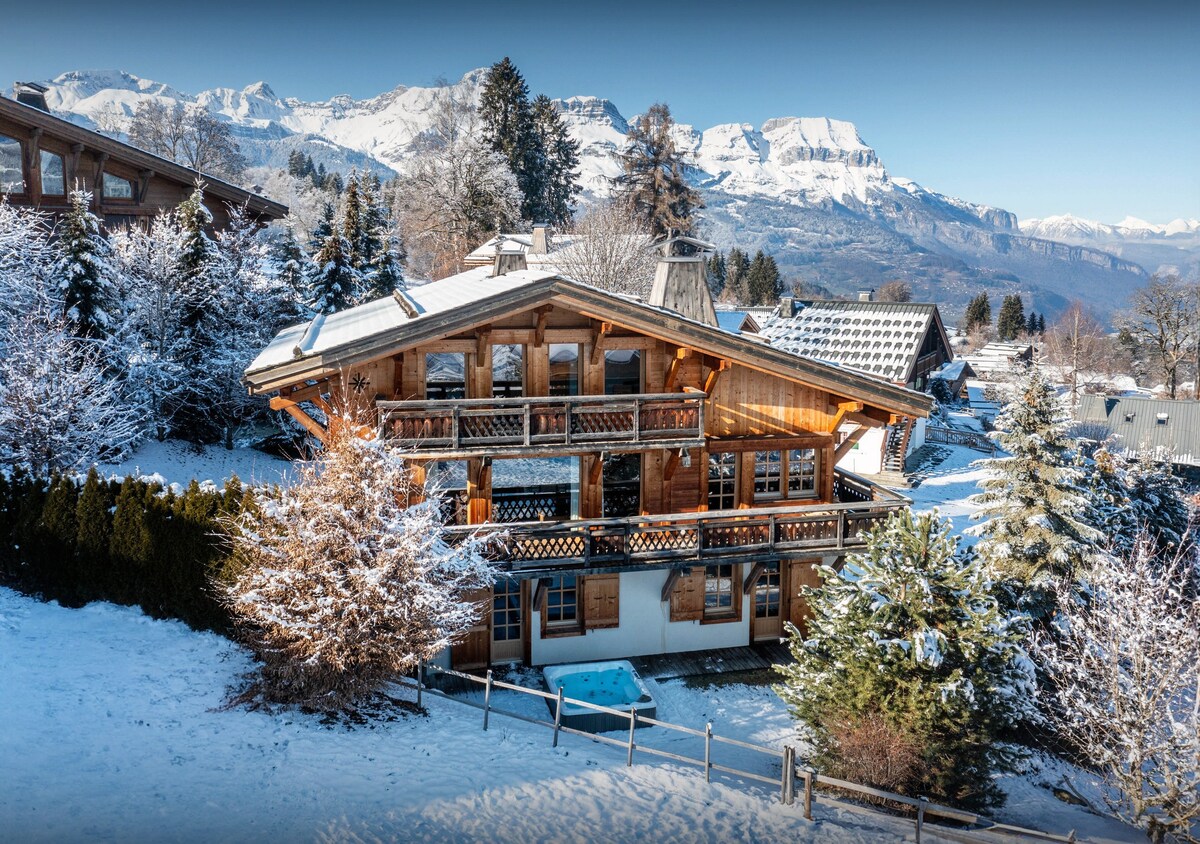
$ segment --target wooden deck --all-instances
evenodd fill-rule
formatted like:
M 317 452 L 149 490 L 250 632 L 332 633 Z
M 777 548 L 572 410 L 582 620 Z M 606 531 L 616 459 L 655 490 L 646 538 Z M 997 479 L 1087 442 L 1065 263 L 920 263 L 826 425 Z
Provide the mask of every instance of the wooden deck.
M 769 670 L 772 665 L 792 660 L 785 644 L 772 642 L 751 646 L 633 657 L 629 660 L 641 675 L 657 680 L 662 680 L 746 671 Z

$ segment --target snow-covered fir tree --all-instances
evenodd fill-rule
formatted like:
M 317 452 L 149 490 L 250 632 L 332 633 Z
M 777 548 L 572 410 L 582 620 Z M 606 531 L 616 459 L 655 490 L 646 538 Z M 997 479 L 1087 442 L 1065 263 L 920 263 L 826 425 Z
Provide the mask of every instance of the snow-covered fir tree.
M 14 337 L 13 324 L 35 310 L 48 312 L 53 305 L 61 305 L 61 292 L 58 287 L 59 254 L 52 242 L 49 216 L 34 209 L 14 206 L 0 199 L 0 351 L 4 348 L 6 341 Z
M 302 301 L 306 292 L 307 278 L 306 274 L 309 262 L 296 237 L 294 224 L 286 225 L 275 241 L 271 255 L 274 265 L 275 275 L 280 285 L 292 292 L 295 301 Z
M 1189 551 L 1186 537 L 1193 522 L 1193 513 L 1188 505 L 1182 480 L 1173 472 L 1169 454 L 1147 448 L 1126 464 L 1126 486 L 1135 524 L 1154 543 L 1160 554 L 1173 554 L 1180 550 Z
M 869 531 L 865 551 L 848 557 L 841 571 L 819 566 L 822 586 L 804 591 L 812 614 L 805 634 L 788 624 L 789 646 L 796 662 L 776 667 L 784 678 L 776 688 L 815 751 L 814 761 L 820 772 L 911 794 L 920 794 L 973 807 L 990 806 L 1002 797 L 991 777 L 1011 760 L 997 743 L 1002 731 L 1036 716 L 1034 668 L 1022 645 L 1028 633 L 1026 616 L 1002 610 L 987 572 L 935 512 L 918 516 L 903 510 Z
M 235 563 L 241 572 L 226 597 L 262 664 L 258 692 L 267 700 L 302 704 L 325 710 L 347 709 L 377 691 L 381 685 L 444 650 L 476 622 L 483 608 L 465 599 L 466 591 L 492 585 L 496 572 L 480 554 L 479 539 L 451 547 L 441 538 L 442 518 L 435 500 L 407 506 L 408 495 L 417 493 L 402 461 L 381 443 L 347 435 L 335 439 L 316 461 L 299 467 L 297 480 L 285 488 L 261 493 L 258 503 L 233 523 Z
M 530 222 L 541 222 L 561 226 L 569 225 L 573 218 L 576 199 L 581 189 L 579 182 L 579 142 L 572 137 L 552 100 L 542 93 L 532 101 L 532 121 L 544 152 L 544 162 L 537 207 L 532 210 L 533 218 Z
M 58 270 L 67 319 L 79 337 L 102 338 L 111 330 L 113 322 L 111 312 L 115 305 L 116 291 L 109 262 L 109 246 L 107 240 L 101 236 L 98 218 L 89 210 L 93 195 L 86 191 L 76 190 L 69 195 L 69 208 L 59 224 L 58 241 L 62 254 Z
M 1162 554 L 1153 537 L 1143 536 L 1124 557 L 1102 556 L 1082 577 L 1082 589 L 1063 588 L 1058 591 L 1055 627 L 1039 635 L 1038 662 L 1048 681 L 1050 725 L 1110 786 L 1102 793 L 1110 811 L 1128 822 L 1147 830 L 1151 841 L 1197 841 L 1200 819 L 1200 609 L 1194 587 L 1195 565 L 1182 555 Z
M 970 499 L 980 507 L 972 518 L 982 521 L 967 531 L 982 538 L 977 549 L 998 575 L 1015 582 L 1023 591 L 1032 611 L 1041 615 L 1045 588 L 1059 578 L 1069 578 L 1104 542 L 1104 536 L 1093 525 L 1096 519 L 1085 491 L 1084 476 L 1074 442 L 1069 436 L 1070 416 L 1066 406 L 1038 367 L 1027 367 L 1002 388 L 1005 403 L 995 422 L 994 437 L 1006 455 L 979 462 L 988 472 L 980 484 L 983 491 Z
M 310 281 L 308 303 L 315 312 L 327 314 L 342 310 L 355 304 L 357 294 L 362 284 L 361 274 L 350 264 L 350 245 L 339 229 L 335 226 L 314 258 L 314 267 Z

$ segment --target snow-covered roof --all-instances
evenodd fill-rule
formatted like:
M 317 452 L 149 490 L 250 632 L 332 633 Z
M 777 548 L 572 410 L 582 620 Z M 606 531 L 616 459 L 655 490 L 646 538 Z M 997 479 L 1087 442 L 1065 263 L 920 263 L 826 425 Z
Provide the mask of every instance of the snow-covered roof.
M 532 241 L 532 234 L 501 233 L 494 236 L 466 255 L 463 262 L 468 266 L 492 265 L 497 250 L 504 252 L 518 252 L 525 255 L 527 267 L 554 266 L 553 254 L 569 247 L 576 241 L 577 236 L 569 234 L 547 234 L 548 253 L 531 253 Z
M 969 363 L 974 371 L 981 376 L 986 376 L 1008 371 L 1015 360 L 1032 360 L 1032 346 L 1027 343 L 1013 343 L 991 342 L 973 353 L 961 356 L 963 360 Z
M 794 313 L 790 316 L 777 310 L 766 320 L 761 332 L 777 348 L 843 366 L 900 383 L 908 380 L 929 331 L 937 329 L 935 305 L 927 303 L 888 303 L 884 302 L 807 300 L 794 302 Z
M 959 359 L 945 363 L 939 370 L 932 373 L 930 377 L 953 383 L 961 380 L 967 376 L 967 371 L 969 367 L 969 363 L 963 359 Z
M 1119 445 L 1130 455 L 1148 449 L 1165 451 L 1171 455 L 1171 462 L 1183 465 L 1200 466 L 1200 401 L 1172 400 L 1132 397 L 1114 397 L 1082 395 L 1076 414 L 1077 421 L 1101 425 L 1119 441 Z
M 479 267 L 439 281 L 420 286 L 329 315 L 320 315 L 311 321 L 283 329 L 247 368 L 246 373 L 256 372 L 343 346 L 354 341 L 377 335 L 448 312 L 492 295 L 516 289 L 535 281 L 553 277 L 553 273 L 535 270 L 516 271 L 493 277 L 491 268 Z

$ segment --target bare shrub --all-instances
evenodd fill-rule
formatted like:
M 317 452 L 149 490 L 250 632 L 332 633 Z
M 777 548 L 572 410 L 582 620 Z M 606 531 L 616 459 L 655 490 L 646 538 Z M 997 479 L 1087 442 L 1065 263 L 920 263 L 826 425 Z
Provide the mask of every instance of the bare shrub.
M 832 740 L 825 772 L 834 777 L 895 792 L 907 792 L 920 781 L 919 768 L 922 756 L 920 744 L 915 736 L 890 724 L 880 713 L 832 717 L 823 725 Z

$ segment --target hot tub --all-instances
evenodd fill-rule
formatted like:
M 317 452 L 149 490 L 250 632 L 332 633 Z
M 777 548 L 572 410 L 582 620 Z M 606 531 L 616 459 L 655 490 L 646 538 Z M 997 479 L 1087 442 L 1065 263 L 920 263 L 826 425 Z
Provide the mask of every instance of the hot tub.
M 656 704 L 646 686 L 630 662 L 624 660 L 547 666 L 543 671 L 544 682 L 549 692 L 555 695 L 562 687 L 565 698 L 583 701 L 623 711 L 636 710 L 639 716 L 654 718 L 656 714 Z M 628 729 L 629 718 L 564 702 L 562 714 L 562 725 L 590 732 L 602 732 Z M 555 700 L 546 700 L 552 714 L 557 704 Z

